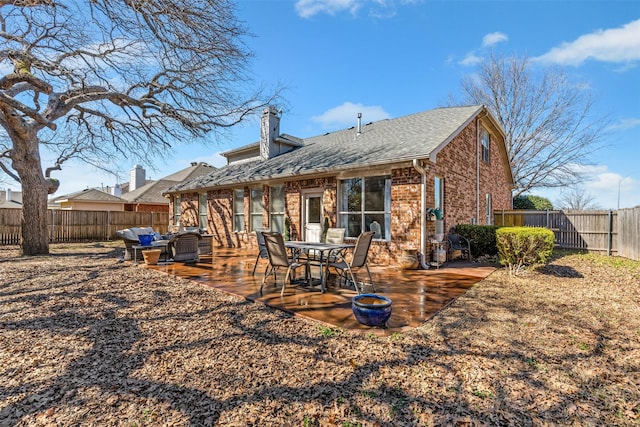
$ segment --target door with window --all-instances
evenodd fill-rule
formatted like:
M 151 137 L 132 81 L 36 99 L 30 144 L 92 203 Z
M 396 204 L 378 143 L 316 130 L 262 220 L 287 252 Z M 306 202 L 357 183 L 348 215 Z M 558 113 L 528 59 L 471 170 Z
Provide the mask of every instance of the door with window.
M 302 226 L 303 234 L 302 238 L 306 241 L 319 242 L 322 236 L 322 216 L 323 212 L 322 205 L 323 194 L 322 191 L 315 191 L 313 192 L 303 193 L 302 208 L 303 206 L 302 219 L 303 221 Z

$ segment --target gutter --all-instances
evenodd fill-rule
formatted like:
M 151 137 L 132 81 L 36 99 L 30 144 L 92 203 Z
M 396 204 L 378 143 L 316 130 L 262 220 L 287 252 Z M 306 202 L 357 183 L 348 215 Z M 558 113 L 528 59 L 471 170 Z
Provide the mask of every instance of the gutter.
M 426 234 L 427 230 L 426 221 L 426 191 L 425 193 L 426 185 L 426 170 L 420 163 L 419 159 L 413 159 L 413 166 L 421 175 L 421 188 L 420 195 L 421 193 L 420 224 L 420 251 L 419 264 L 422 269 L 429 269 L 429 267 L 426 263 Z
M 475 223 L 480 225 L 480 205 L 481 201 L 480 188 L 480 173 L 481 151 L 481 119 L 487 116 L 486 108 L 483 104 L 483 111 L 479 113 L 476 119 L 476 151 L 475 155 L 476 159 L 475 184 L 476 200 L 476 219 Z

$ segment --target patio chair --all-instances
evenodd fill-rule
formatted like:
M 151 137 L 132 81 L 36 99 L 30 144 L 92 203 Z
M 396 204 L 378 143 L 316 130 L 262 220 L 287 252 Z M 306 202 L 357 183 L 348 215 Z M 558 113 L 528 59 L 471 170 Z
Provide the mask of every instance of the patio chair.
M 276 281 L 275 276 L 275 271 L 279 268 L 286 267 L 287 271 L 282 285 L 281 296 L 283 296 L 286 285 L 290 277 L 292 271 L 294 271 L 300 267 L 305 267 L 305 278 L 308 278 L 308 265 L 289 258 L 282 234 L 277 232 L 271 232 L 265 231 L 261 233 L 263 235 L 269 259 L 270 269 L 265 270 L 264 276 L 260 288 L 260 295 L 263 295 L 263 287 L 267 278 L 272 271 L 274 274 L 274 285 Z
M 326 243 L 336 244 L 340 244 L 344 243 L 344 239 L 346 230 L 345 228 L 328 228 L 325 238 Z M 328 262 L 336 262 L 339 252 L 332 252 L 328 256 Z M 340 252 L 347 251 L 345 249 Z
M 264 237 L 262 232 L 269 231 L 269 229 L 257 229 L 256 232 L 256 236 L 258 247 L 258 252 L 253 269 L 252 275 L 255 275 L 256 268 L 260 259 L 267 259 L 269 258 L 265 243 Z M 265 272 L 268 267 L 268 264 L 265 268 Z
M 338 259 L 334 262 L 330 262 L 328 266 L 335 269 L 340 278 L 340 281 L 344 280 L 348 282 L 351 281 L 359 294 L 362 293 L 358 286 L 354 273 L 354 270 L 358 270 L 364 267 L 366 270 L 369 277 L 369 282 L 372 287 L 374 293 L 375 291 L 375 287 L 367 262 L 368 252 L 375 232 L 368 231 L 360 234 L 356 242 L 351 259 L 347 260 L 343 254 L 338 254 Z M 364 288 L 364 282 L 361 287 Z
M 172 255 L 174 261 L 181 262 L 195 262 L 199 261 L 199 251 L 198 246 L 199 240 L 203 237 L 197 232 L 184 232 L 176 235 L 170 240 L 169 245 Z
M 142 234 L 146 235 L 156 233 L 152 227 L 133 227 L 126 229 L 116 231 L 116 236 L 124 241 L 125 246 L 124 259 L 126 261 L 140 261 L 143 259 L 142 255 L 142 251 L 137 252 L 132 249 L 132 246 L 136 245 L 140 245 L 140 240 L 139 242 L 138 236 Z M 136 252 L 136 256 L 137 260 L 133 260 L 133 253 Z
M 469 260 L 471 260 L 471 255 L 470 244 L 469 240 L 462 236 L 456 233 L 451 233 L 447 235 L 449 255 L 449 259 L 452 260 L 455 258 L 453 256 L 455 252 L 460 252 L 462 258 Z
M 326 233 L 325 240 L 326 243 L 341 244 L 344 242 L 345 233 L 346 229 L 344 228 L 328 228 Z

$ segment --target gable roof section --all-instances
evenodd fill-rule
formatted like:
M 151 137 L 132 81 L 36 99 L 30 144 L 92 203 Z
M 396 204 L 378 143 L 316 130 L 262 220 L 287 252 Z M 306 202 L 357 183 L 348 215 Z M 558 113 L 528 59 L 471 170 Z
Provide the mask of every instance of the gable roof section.
M 161 179 L 162 180 L 152 181 L 132 191 L 122 194 L 122 198 L 128 203 L 140 203 L 163 204 L 168 204 L 168 200 L 162 195 L 163 191 L 180 181 Z
M 4 191 L 3 189 L 0 193 L 0 208 L 22 208 L 22 191 Z
M 64 195 L 51 199 L 51 202 L 56 203 L 62 203 L 74 201 L 109 203 L 126 203 L 126 200 L 116 196 L 114 196 L 101 190 L 93 188 L 90 188 L 65 195 Z
M 483 111 L 488 111 L 481 105 L 474 106 L 439 108 L 394 119 L 388 119 L 366 124 L 361 127 L 362 132 L 358 136 L 355 127 L 302 140 L 304 145 L 294 151 L 269 159 L 225 166 L 201 178 L 179 184 L 168 189 L 166 193 L 194 190 L 217 186 L 225 186 L 312 174 L 343 171 L 350 169 L 368 167 L 412 160 L 416 158 L 431 158 L 460 132 L 466 126 Z

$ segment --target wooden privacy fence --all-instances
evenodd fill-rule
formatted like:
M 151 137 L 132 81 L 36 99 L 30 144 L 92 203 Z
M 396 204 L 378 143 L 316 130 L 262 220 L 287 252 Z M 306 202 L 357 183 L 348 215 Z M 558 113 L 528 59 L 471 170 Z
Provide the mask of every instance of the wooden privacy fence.
M 56 210 L 48 209 L 47 214 L 47 223 L 49 230 L 49 239 L 51 243 L 89 241 L 102 241 L 116 239 L 116 230 L 132 227 L 153 227 L 155 231 L 165 234 L 168 230 L 169 214 L 165 212 L 138 212 L 63 210 Z M 20 221 L 21 209 L 0 209 L 0 244 L 19 244 L 21 226 Z
M 554 232 L 556 246 L 560 248 L 585 250 L 599 252 L 605 252 L 609 255 L 616 255 L 635 260 L 640 260 L 640 207 L 622 209 L 615 211 L 527 211 L 519 210 L 494 212 L 494 224 L 501 226 L 523 226 L 546 227 Z

